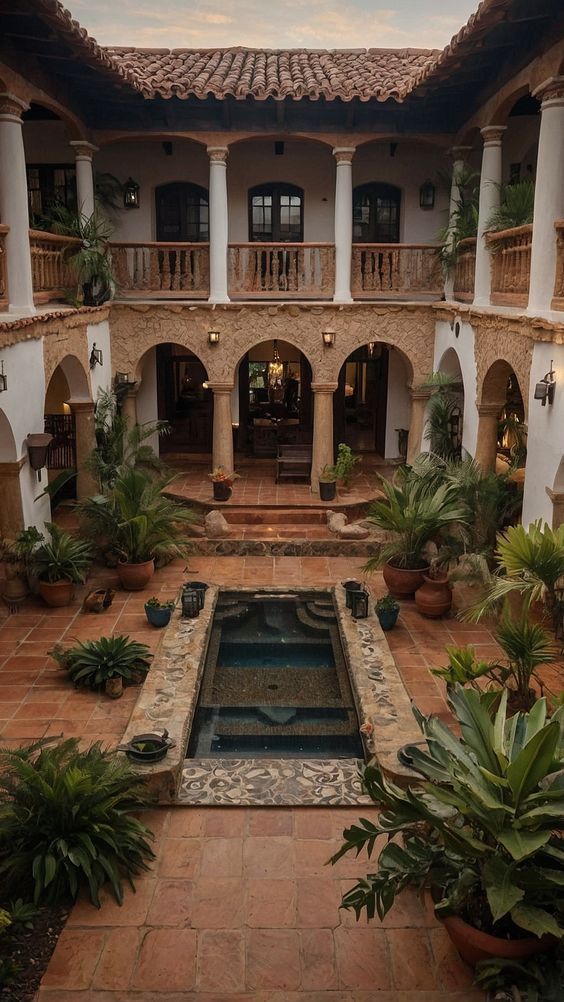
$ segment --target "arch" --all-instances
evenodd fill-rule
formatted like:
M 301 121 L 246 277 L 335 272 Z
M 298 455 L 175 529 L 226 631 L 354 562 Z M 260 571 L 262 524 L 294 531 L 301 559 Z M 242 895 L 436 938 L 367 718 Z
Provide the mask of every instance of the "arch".
M 498 104 L 493 105 L 488 116 L 488 120 L 483 124 L 488 125 L 506 125 L 511 112 L 515 106 L 521 99 L 530 95 L 530 85 L 528 81 L 520 85 L 504 96 Z
M 169 242 L 173 241 L 205 242 L 209 240 L 209 193 L 207 189 L 195 183 L 186 181 L 172 181 L 157 185 L 155 189 L 156 237 L 157 241 Z
M 69 399 L 82 400 L 91 400 L 90 381 L 89 377 L 81 360 L 76 356 L 72 354 L 66 354 L 53 366 L 50 372 L 45 373 L 46 392 L 48 392 L 49 386 L 59 367 L 67 383 L 69 394 Z
M 302 188 L 292 183 L 281 181 L 273 181 L 255 185 L 248 189 L 248 241 L 267 242 L 302 242 L 304 226 L 304 192 Z M 281 262 L 283 268 L 286 262 Z
M 166 420 L 170 427 L 170 433 L 162 437 L 154 436 L 151 443 L 157 453 L 211 453 L 214 396 L 208 384 L 208 371 L 200 356 L 177 341 L 168 341 L 144 352 L 139 361 L 138 367 L 141 377 L 135 396 L 137 420 L 142 423 Z
M 332 151 L 335 145 L 335 139 L 324 139 L 320 137 L 291 132 L 291 134 L 284 132 L 271 132 L 273 133 L 259 134 L 253 133 L 235 138 L 225 143 L 225 136 L 221 143 L 208 143 L 208 145 L 226 145 L 230 149 L 255 141 L 261 142 L 268 141 L 274 142 L 279 141 L 286 142 L 311 143 Z
M 205 150 L 209 142 L 191 134 L 185 132 L 167 131 L 148 132 L 144 131 L 129 130 L 125 132 L 96 133 L 96 143 L 99 149 L 102 149 L 122 143 L 126 144 L 138 142 L 159 142 L 184 141 L 188 143 L 193 143 L 201 147 Z
M 353 190 L 353 242 L 360 243 L 398 243 L 400 234 L 400 220 L 402 193 L 400 188 L 393 184 L 372 181 L 356 186 Z
M 334 447 L 343 442 L 356 451 L 389 458 L 396 458 L 402 455 L 410 420 L 411 399 L 408 382 L 413 371 L 404 353 L 383 341 L 379 340 L 360 345 L 348 354 L 339 371 L 336 390 L 333 397 L 334 435 Z M 403 435 L 398 434 L 403 428 Z
M 372 135 L 362 138 L 356 138 L 352 141 L 343 142 L 341 145 L 354 146 L 357 152 L 372 144 L 379 146 L 384 146 L 392 143 L 396 144 L 400 142 L 404 145 L 414 145 L 426 147 L 439 153 L 448 148 L 450 144 L 448 137 L 438 135 L 426 137 L 420 134 L 415 134 L 398 136 L 398 132 L 391 132 L 388 134 L 382 131 L 376 138 Z
M 374 329 L 373 336 L 369 336 L 372 332 L 367 333 L 365 328 L 364 332 L 350 339 L 345 349 L 335 350 L 335 355 L 332 367 L 335 379 L 337 381 L 342 367 L 349 357 L 361 348 L 367 345 L 380 343 L 394 349 L 399 355 L 406 370 L 407 385 L 411 387 L 416 383 L 423 380 L 424 372 L 418 367 L 416 358 L 411 358 L 407 350 L 397 345 L 388 332 Z
M 48 95 L 41 92 L 41 94 L 33 94 L 30 98 L 30 111 L 35 106 L 45 109 L 53 115 L 55 119 L 63 122 L 67 131 L 69 141 L 74 140 L 80 140 L 89 141 L 89 134 L 87 128 L 77 116 L 54 99 Z M 24 114 L 23 118 L 25 123 L 26 117 L 29 112 Z
M 459 356 L 455 348 L 449 347 L 443 354 L 440 360 L 438 368 L 440 372 L 453 377 L 459 377 L 462 382 L 462 370 Z
M 553 485 L 553 489 L 554 493 L 564 494 L 564 456 L 562 456 L 554 479 Z
M 6 463 L 17 462 L 18 457 L 15 439 L 10 422 L 4 411 L 0 408 L 0 463 Z
M 300 339 L 284 332 L 276 331 L 271 331 L 266 333 L 264 337 L 259 337 L 255 336 L 246 346 L 244 351 L 238 357 L 233 366 L 233 372 L 236 373 L 242 361 L 249 352 L 263 344 L 276 341 L 282 344 L 287 344 L 301 353 L 312 368 L 313 370 L 313 363 L 306 350 L 304 350 L 304 345 L 300 343 Z
M 460 146 L 465 147 L 470 147 L 473 149 L 481 149 L 482 143 L 482 139 L 479 126 L 477 125 L 471 125 L 473 126 L 464 129 L 458 133 L 454 142 L 452 145 L 456 147 Z
M 500 409 L 506 404 L 508 383 L 511 378 L 514 378 L 518 386 L 520 395 L 524 399 L 518 379 L 511 364 L 504 359 L 499 359 L 490 366 L 485 375 L 482 382 L 478 397 L 478 405 L 497 405 Z

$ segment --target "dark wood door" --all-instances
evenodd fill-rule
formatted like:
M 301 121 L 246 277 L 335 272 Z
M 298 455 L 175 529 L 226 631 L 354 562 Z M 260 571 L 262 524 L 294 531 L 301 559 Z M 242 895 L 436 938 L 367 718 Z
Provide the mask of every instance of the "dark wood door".
M 209 238 L 209 216 L 208 193 L 204 188 L 194 184 L 182 182 L 175 182 L 157 187 L 155 192 L 156 206 L 156 239 L 160 242 L 206 242 Z

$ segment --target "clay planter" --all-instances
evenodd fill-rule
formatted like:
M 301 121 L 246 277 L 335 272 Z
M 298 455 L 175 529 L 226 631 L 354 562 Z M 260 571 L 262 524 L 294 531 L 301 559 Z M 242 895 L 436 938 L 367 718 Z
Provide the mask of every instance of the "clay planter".
M 19 575 L 7 579 L 4 583 L 2 597 L 10 609 L 16 609 L 25 599 L 29 593 L 26 583 Z
M 418 611 L 427 618 L 438 618 L 450 611 L 452 604 L 452 589 L 446 574 L 441 574 L 433 578 L 424 574 L 424 582 L 415 593 L 415 600 Z
M 71 603 L 74 587 L 74 583 L 65 579 L 51 583 L 40 580 L 38 584 L 39 593 L 47 605 L 54 607 L 62 607 L 67 606 Z
M 425 576 L 429 569 L 429 564 L 424 565 L 419 569 L 409 569 L 396 567 L 389 560 L 383 567 L 383 577 L 389 591 L 392 596 L 401 598 L 410 597 L 423 585 Z
M 336 495 L 336 481 L 319 481 L 319 482 L 320 500 L 325 501 L 331 501 L 335 499 Z
M 547 952 L 556 942 L 553 936 L 547 935 L 540 938 L 533 936 L 522 939 L 509 940 L 483 932 L 466 923 L 460 916 L 448 916 L 440 919 L 450 938 L 463 960 L 474 967 L 479 961 L 495 957 L 514 960 L 522 960 L 537 954 Z
M 121 676 L 118 676 L 106 679 L 105 686 L 105 692 L 111 699 L 117 699 L 121 697 L 123 693 L 123 680 Z
M 128 563 L 120 561 L 117 566 L 117 573 L 121 586 L 124 590 L 133 591 L 143 590 L 151 579 L 154 573 L 154 560 L 153 559 L 140 563 Z
M 232 489 L 231 484 L 227 481 L 213 481 L 213 494 L 214 500 L 221 501 L 228 501 L 232 494 Z
M 172 615 L 173 609 L 169 608 L 161 608 L 145 604 L 144 606 L 147 619 L 149 624 L 157 628 L 162 628 L 168 625 Z

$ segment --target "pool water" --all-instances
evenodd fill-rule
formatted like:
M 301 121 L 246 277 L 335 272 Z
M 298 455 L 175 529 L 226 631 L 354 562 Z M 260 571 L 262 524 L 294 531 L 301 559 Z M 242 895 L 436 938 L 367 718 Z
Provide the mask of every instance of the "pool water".
M 340 640 L 333 600 L 330 592 L 294 593 L 276 595 L 230 591 L 221 591 L 216 608 L 198 703 L 188 749 L 188 757 L 258 757 L 363 758 L 363 752 L 358 731 L 359 726 Z

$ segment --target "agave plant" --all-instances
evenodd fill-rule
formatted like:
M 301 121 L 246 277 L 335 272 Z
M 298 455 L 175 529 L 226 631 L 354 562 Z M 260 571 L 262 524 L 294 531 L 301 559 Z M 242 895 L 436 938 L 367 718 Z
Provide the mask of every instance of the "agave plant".
M 459 739 L 439 718 L 416 715 L 428 748 L 411 747 L 414 767 L 427 778 L 422 788 L 403 789 L 386 779 L 378 768 L 366 767 L 363 784 L 381 811 L 377 821 L 363 820 L 344 831 L 344 843 L 331 861 L 365 848 L 370 857 L 380 835 L 388 840 L 371 872 L 343 896 L 342 907 L 383 920 L 398 894 L 407 886 L 434 887 L 437 915 L 455 914 L 478 929 L 503 937 L 551 934 L 559 940 L 564 939 L 564 841 L 561 834 L 564 811 L 564 711 L 560 710 L 548 721 L 546 699 L 539 699 L 528 714 L 519 713 L 506 720 L 507 692 L 497 696 L 455 686 L 448 699 L 462 732 Z
M 136 424 L 131 428 L 114 395 L 106 390 L 99 390 L 96 404 L 95 415 L 96 448 L 85 461 L 85 468 L 93 474 L 102 490 L 113 485 L 121 471 L 127 468 L 141 469 L 164 477 L 166 468 L 147 441 L 154 435 L 164 435 L 169 433 L 170 427 L 167 421 L 159 421 Z
M 145 677 L 149 669 L 152 656 L 147 645 L 134 641 L 123 635 L 114 635 L 78 643 L 75 647 L 65 650 L 60 646 L 56 646 L 49 654 L 68 670 L 71 679 L 77 688 L 88 686 L 92 689 L 99 689 L 104 686 L 107 680 L 119 677 L 126 683 L 131 684 Z
M 46 539 L 31 551 L 30 560 L 31 573 L 43 581 L 51 583 L 66 580 L 76 583 L 83 583 L 93 560 L 93 548 L 91 543 L 82 539 L 78 539 L 63 531 L 54 523 L 46 524 L 46 530 L 50 538 Z
M 124 759 L 102 749 L 99 743 L 80 751 L 78 739 L 69 739 L 51 747 L 44 741 L 17 750 L 3 750 L 0 754 L 2 777 L 0 796 L 0 878 L 6 893 L 32 891 L 35 904 L 50 903 L 75 899 L 81 886 L 89 888 L 91 903 L 100 907 L 99 890 L 108 882 L 117 901 L 122 902 L 124 876 L 133 887 L 133 877 L 148 868 L 147 861 L 154 857 L 149 842 L 152 833 L 131 813 L 148 805 L 145 785 Z

